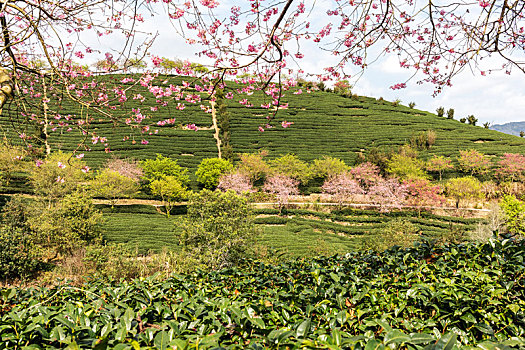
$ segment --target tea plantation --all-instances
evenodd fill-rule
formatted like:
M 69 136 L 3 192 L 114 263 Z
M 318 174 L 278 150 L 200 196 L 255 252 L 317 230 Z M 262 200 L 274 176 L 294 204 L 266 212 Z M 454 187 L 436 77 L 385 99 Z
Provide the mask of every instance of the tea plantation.
M 353 253 L 325 258 L 299 259 L 274 265 L 246 261 L 242 267 L 212 272 L 198 272 L 185 276 L 174 276 L 165 280 L 150 278 L 128 282 L 89 282 L 80 288 L 66 285 L 53 288 L 6 289 L 0 290 L 0 349 L 78 348 L 113 349 L 267 349 L 339 349 L 343 348 L 370 349 L 396 348 L 409 349 L 454 349 L 476 345 L 483 349 L 499 349 L 522 348 L 525 344 L 524 243 L 504 240 L 440 247 L 425 244 L 405 250 L 394 248 L 383 253 Z
M 367 239 L 381 232 L 389 222 L 397 218 L 402 218 L 415 225 L 421 235 L 437 239 L 453 231 L 467 232 L 473 231 L 481 219 L 441 216 L 423 212 L 419 215 L 415 212 L 408 211 L 387 213 L 380 213 L 376 211 L 347 209 L 330 213 L 299 209 L 288 209 L 284 216 L 278 216 L 278 209 L 259 209 L 254 212 L 257 216 L 255 222 L 261 231 L 257 241 L 260 246 L 274 250 L 286 257 L 304 257 L 308 256 L 342 254 L 352 251 L 365 249 Z M 179 215 L 172 215 L 169 219 L 156 211 L 154 207 L 143 205 L 102 207 L 104 214 L 104 238 L 110 242 L 121 243 L 128 243 L 138 248 L 143 254 L 151 250 L 156 252 L 167 249 L 178 251 L 178 233 L 174 224 L 178 219 Z M 185 207 L 178 207 L 177 212 L 182 216 L 185 212 Z
M 230 117 L 230 136 L 234 154 L 267 150 L 270 158 L 293 152 L 303 160 L 310 161 L 323 155 L 340 158 L 348 164 L 353 164 L 359 152 L 367 152 L 373 147 L 386 149 L 400 146 L 422 131 L 433 130 L 437 137 L 435 145 L 420 154 L 423 159 L 433 154 L 455 157 L 462 149 L 475 149 L 489 155 L 501 155 L 505 152 L 521 153 L 525 147 L 525 139 L 439 117 L 434 114 L 370 97 L 343 97 L 331 92 L 318 91 L 309 93 L 303 87 L 301 95 L 288 91 L 281 102 L 288 103 L 288 108 L 279 110 L 273 127 L 261 132 L 257 128 L 265 123 L 268 110 L 259 107 L 266 102 L 261 94 L 255 93 L 247 98 L 255 107 L 248 108 L 238 103 L 244 96 L 234 96 L 232 100 L 225 99 Z M 106 153 L 103 143 L 92 144 L 89 137 L 84 143 L 93 150 L 86 153 L 86 159 L 90 166 L 97 166 L 112 154 L 139 159 L 154 158 L 157 153 L 179 160 L 179 164 L 190 169 L 192 173 L 203 158 L 217 156 L 217 149 L 213 134 L 211 116 L 200 109 L 198 105 L 187 104 L 182 112 L 171 106 L 162 107 L 155 103 L 155 98 L 144 88 L 139 85 L 130 88 L 127 101 L 112 113 L 121 121 L 130 115 L 132 108 L 139 108 L 143 114 L 149 117 L 144 123 L 152 124 L 150 130 L 143 135 L 123 123 L 114 122 L 94 116 L 92 129 L 97 135 L 107 137 L 111 153 Z M 56 131 L 50 131 L 50 141 L 53 150 L 73 150 L 77 148 L 82 137 L 77 131 L 67 132 L 59 126 Z M 0 129 L 5 136 L 17 141 L 10 118 L 19 118 L 18 111 L 7 111 L 0 118 Z M 79 114 L 79 110 L 65 100 L 59 110 L 62 115 Z M 166 86 L 183 78 L 168 76 L 159 80 Z M 98 79 L 118 81 L 125 77 L 121 75 L 98 76 Z M 176 117 L 175 124 L 159 126 L 155 122 Z M 179 126 L 194 123 L 202 129 L 197 131 L 184 129 Z M 294 122 L 290 128 L 282 128 L 280 121 Z M 144 101 L 131 98 L 139 94 L 145 97 Z M 28 127 L 24 132 L 30 135 L 36 131 Z M 147 146 L 141 143 L 142 139 L 148 141 Z

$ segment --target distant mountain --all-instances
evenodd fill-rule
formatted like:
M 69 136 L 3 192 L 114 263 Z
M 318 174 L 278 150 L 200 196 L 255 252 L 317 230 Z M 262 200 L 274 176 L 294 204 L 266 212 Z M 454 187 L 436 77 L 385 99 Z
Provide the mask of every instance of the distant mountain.
M 491 129 L 508 134 L 513 135 L 520 136 L 521 131 L 525 132 L 525 121 L 521 121 L 523 122 L 512 122 L 504 124 L 497 124 L 490 127 Z

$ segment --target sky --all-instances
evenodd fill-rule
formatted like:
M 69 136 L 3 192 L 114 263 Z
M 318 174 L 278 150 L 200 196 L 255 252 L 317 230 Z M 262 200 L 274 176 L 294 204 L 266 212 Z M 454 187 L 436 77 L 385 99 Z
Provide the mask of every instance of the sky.
M 391 56 L 387 56 L 370 65 L 352 89 L 354 93 L 392 101 L 399 99 L 403 105 L 408 105 L 411 101 L 415 103 L 418 109 L 433 112 L 441 106 L 447 110 L 452 107 L 455 111 L 455 120 L 472 115 L 479 119 L 479 125 L 487 122 L 491 124 L 501 124 L 509 122 L 525 121 L 525 75 L 515 70 L 511 75 L 507 75 L 503 72 L 494 72 L 485 76 L 466 70 L 452 80 L 452 87 L 445 88 L 443 92 L 433 98 L 434 85 L 430 84 L 417 84 L 417 76 L 407 82 L 407 88 L 399 90 L 393 90 L 388 88 L 396 83 L 405 82 L 413 72 L 400 68 L 397 59 Z M 152 19 L 146 19 L 145 24 L 141 29 L 149 33 L 158 33 L 158 37 L 150 50 L 150 54 L 175 59 L 187 59 L 191 61 L 197 61 L 201 60 L 195 55 L 196 48 L 185 43 L 185 39 L 180 37 L 175 31 L 166 16 L 159 14 Z M 323 51 L 312 45 L 305 45 L 301 50 L 305 56 L 300 62 L 302 68 L 305 72 L 314 74 L 322 72 L 323 68 L 336 62 L 334 57 L 328 51 Z M 118 42 L 113 42 L 107 37 L 97 43 L 102 51 L 107 47 L 118 47 Z

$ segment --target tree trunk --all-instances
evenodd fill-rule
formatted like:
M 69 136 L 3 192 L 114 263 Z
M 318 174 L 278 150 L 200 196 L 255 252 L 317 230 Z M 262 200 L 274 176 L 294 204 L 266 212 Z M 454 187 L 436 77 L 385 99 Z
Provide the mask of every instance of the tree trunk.
M 216 102 L 214 101 L 210 101 L 211 108 L 212 112 L 212 119 L 214 131 L 214 137 L 216 140 L 217 147 L 218 151 L 218 158 L 221 159 L 222 157 L 221 146 L 220 131 L 218 126 L 217 117 L 217 112 L 215 106 L 216 106 Z

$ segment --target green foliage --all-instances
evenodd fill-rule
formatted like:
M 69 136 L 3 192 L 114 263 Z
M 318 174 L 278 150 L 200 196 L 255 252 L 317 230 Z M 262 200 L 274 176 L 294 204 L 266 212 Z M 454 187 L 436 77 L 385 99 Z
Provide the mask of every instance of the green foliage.
M 386 170 L 388 173 L 397 177 L 401 180 L 416 179 L 426 179 L 429 177 L 425 170 L 425 163 L 419 159 L 399 153 L 400 154 L 394 154 L 390 160 L 388 161 Z
M 27 277 L 39 270 L 42 266 L 38 259 L 35 251 L 32 247 L 30 232 L 23 230 L 20 228 L 12 228 L 10 229 L 2 225 L 0 228 L 0 277 L 1 280 Z
M 445 111 L 444 107 L 440 107 L 436 109 L 437 116 L 439 117 L 443 117 Z
M 313 176 L 320 178 L 326 178 L 340 174 L 350 170 L 350 168 L 344 161 L 340 159 L 327 156 L 322 157 L 314 160 L 310 167 Z
M 377 348 L 448 349 L 477 346 L 486 349 L 524 347 L 525 326 L 520 320 L 525 311 L 523 287 L 517 281 L 525 272 L 525 251 L 523 242 L 510 240 L 492 240 L 487 243 L 435 246 L 425 242 L 408 249 L 393 248 L 383 253 L 367 252 L 310 259 L 294 259 L 278 265 L 270 265 L 257 262 L 246 262 L 244 266 L 209 272 L 197 271 L 188 275 L 178 275 L 162 280 L 153 277 L 125 282 L 93 280 L 80 288 L 65 285 L 49 288 L 1 289 L 0 294 L 0 336 L 2 348 L 13 349 L 23 346 L 63 348 L 69 347 L 185 349 L 196 348 L 270 348 L 373 349 Z
M 251 241 L 256 233 L 252 210 L 249 205 L 246 198 L 238 196 L 232 191 L 224 192 L 204 190 L 194 194 L 189 199 L 187 216 L 176 223 L 181 232 L 180 237 L 181 242 L 189 256 L 205 266 L 215 269 L 238 264 L 247 254 Z
M 240 159 L 236 166 L 239 172 L 248 176 L 253 182 L 263 179 L 267 176 L 270 171 L 270 167 L 263 158 L 268 153 L 263 151 L 258 153 L 250 153 L 252 154 L 244 153 L 239 155 Z
M 396 246 L 407 248 L 413 245 L 418 240 L 420 231 L 418 227 L 408 220 L 404 218 L 395 218 L 387 223 L 379 234 L 369 236 L 365 241 L 365 246 L 376 251 L 383 251 L 391 247 Z
M 446 184 L 446 192 L 448 196 L 454 198 L 456 201 L 456 205 L 458 208 L 461 200 L 467 201 L 470 200 L 482 199 L 483 197 L 482 186 L 481 182 L 472 176 L 464 177 L 450 179 Z
M 121 198 L 128 198 L 134 196 L 138 191 L 140 187 L 139 183 L 133 179 L 125 176 L 116 171 L 108 169 L 104 169 L 99 172 L 93 181 L 91 182 L 90 187 L 96 196 L 102 197 L 110 199 L 112 207 L 114 206 L 117 200 Z
M 447 110 L 447 119 L 451 119 L 450 120 L 454 119 L 454 112 L 455 112 L 453 108 L 451 108 Z
M 172 176 L 166 176 L 152 181 L 149 186 L 152 193 L 153 194 L 161 198 L 164 204 L 167 216 L 169 217 L 171 210 L 176 202 L 180 201 L 188 197 L 189 193 L 185 186 L 180 182 L 178 177 Z
M 503 210 L 506 229 L 509 234 L 522 236 L 525 235 L 525 202 L 520 201 L 513 196 L 506 195 L 500 203 L 501 209 Z
M 27 152 L 20 146 L 15 146 L 11 145 L 4 140 L 3 142 L 0 142 L 0 188 L 4 184 L 7 186 L 10 182 L 14 173 L 26 170 L 28 167 L 28 163 L 24 161 L 24 156 L 25 158 Z
M 38 271 L 42 266 L 39 261 L 32 243 L 32 233 L 26 222 L 28 214 L 27 204 L 18 197 L 13 197 L 2 209 L 0 224 L 0 273 L 1 279 L 5 279 L 22 278 L 27 277 Z
M 196 172 L 197 179 L 204 187 L 204 188 L 212 190 L 216 188 L 219 182 L 220 177 L 225 174 L 233 170 L 233 165 L 229 160 L 216 158 L 207 158 L 202 160 Z
M 32 212 L 28 219 L 28 224 L 33 232 L 32 239 L 32 243 L 42 249 L 42 253 L 48 260 L 56 257 L 60 254 L 70 254 L 73 250 L 86 243 L 92 242 L 100 237 L 101 231 L 102 215 L 100 211 L 95 208 L 90 197 L 85 193 L 77 191 L 66 195 L 60 202 L 55 205 L 50 207 L 41 202 L 35 202 L 31 203 L 28 209 Z
M 167 176 L 171 176 L 176 178 L 182 185 L 186 185 L 189 181 L 188 175 L 186 174 L 188 170 L 180 166 L 176 160 L 166 157 L 160 154 L 157 154 L 156 159 L 150 159 L 144 160 L 140 162 L 141 167 L 143 168 L 144 174 L 143 178 L 148 182 L 152 182 L 155 180 L 159 180 Z
M 56 200 L 69 194 L 82 187 L 87 179 L 87 171 L 89 170 L 84 162 L 70 154 L 59 151 L 50 155 L 43 163 L 34 167 L 31 172 L 30 179 L 35 194 L 46 197 L 50 201 Z
M 300 181 L 303 185 L 308 183 L 312 179 L 313 175 L 312 171 L 306 162 L 302 161 L 294 154 L 289 153 L 278 158 L 274 159 L 269 162 L 272 169 L 272 172 L 284 175 L 293 179 Z

